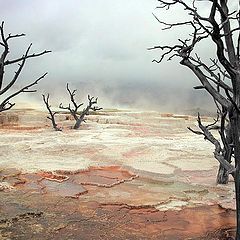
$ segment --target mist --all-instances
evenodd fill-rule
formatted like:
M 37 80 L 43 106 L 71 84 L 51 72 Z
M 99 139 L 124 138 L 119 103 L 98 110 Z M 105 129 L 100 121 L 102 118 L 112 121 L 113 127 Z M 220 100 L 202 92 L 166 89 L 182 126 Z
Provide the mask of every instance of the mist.
M 19 87 L 35 79 L 45 72 L 49 72 L 47 76 L 37 87 L 37 94 L 22 96 L 18 98 L 25 103 L 30 102 L 41 102 L 41 93 L 50 93 L 54 105 L 68 100 L 65 88 L 67 81 L 72 89 L 78 89 L 78 94 L 79 101 L 86 101 L 88 94 L 99 97 L 99 104 L 105 108 L 130 108 L 163 111 L 173 111 L 180 112 L 199 107 L 211 111 L 215 107 L 207 102 L 212 100 L 203 92 L 195 91 L 191 88 L 197 84 L 197 79 L 190 71 L 179 65 L 178 61 L 164 62 L 160 64 L 152 63 L 152 60 L 160 57 L 160 51 L 148 51 L 147 48 L 163 43 L 173 43 L 184 34 L 181 28 L 169 32 L 161 31 L 161 27 L 151 13 L 159 14 L 156 0 L 99 0 L 92 1 L 82 0 L 40 0 L 24 0 L 20 1 L 14 0 L 5 1 L 0 0 L 2 17 L 5 22 L 5 33 L 26 33 L 26 37 L 11 41 L 10 59 L 23 55 L 29 43 L 33 43 L 32 52 L 38 52 L 46 49 L 53 52 L 35 59 L 29 59 L 21 76 L 15 87 Z M 176 15 L 161 12 L 160 16 L 174 21 L 182 17 L 183 11 L 176 11 Z M 212 52 L 203 47 L 199 49 L 204 57 L 208 57 Z M 7 78 L 11 79 L 14 69 L 10 68 L 7 73 Z

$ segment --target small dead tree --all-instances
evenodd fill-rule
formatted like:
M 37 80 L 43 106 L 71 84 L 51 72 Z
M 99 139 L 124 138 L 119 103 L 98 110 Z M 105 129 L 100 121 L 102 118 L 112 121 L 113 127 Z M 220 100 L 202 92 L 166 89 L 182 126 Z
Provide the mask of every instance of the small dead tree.
M 220 142 L 211 132 L 212 128 L 209 126 L 203 126 L 200 115 L 198 115 L 198 126 L 200 131 L 190 130 L 195 133 L 203 135 L 205 139 L 215 145 L 214 156 L 220 164 L 217 183 L 227 183 L 229 173 L 233 176 L 235 184 L 236 203 L 237 215 L 237 226 L 236 239 L 240 240 L 240 1 L 214 0 L 208 0 L 204 1 L 206 11 L 202 10 L 202 1 L 194 0 L 190 1 L 176 0 L 158 0 L 159 4 L 158 9 L 162 10 L 170 11 L 179 7 L 184 9 L 186 13 L 186 21 L 181 21 L 170 23 L 160 20 L 155 14 L 154 16 L 160 24 L 162 24 L 164 30 L 171 30 L 175 27 L 184 27 L 184 32 L 189 31 L 189 36 L 184 39 L 179 39 L 175 45 L 160 45 L 149 49 L 158 49 L 162 51 L 159 60 L 153 60 L 153 62 L 161 63 L 164 59 L 171 60 L 174 58 L 180 58 L 180 64 L 191 70 L 198 79 L 201 84 L 194 89 L 202 89 L 208 92 L 212 97 L 218 110 L 219 120 L 219 126 Z M 198 45 L 204 42 L 209 46 L 213 46 L 216 50 L 213 58 L 205 60 L 196 52 Z
M 88 113 L 91 111 L 98 111 L 102 109 L 103 108 L 97 107 L 99 106 L 95 106 L 93 105 L 97 104 L 98 98 L 90 97 L 90 95 L 88 95 L 88 102 L 89 100 L 87 107 L 84 109 L 83 110 L 80 115 L 73 128 L 76 129 L 78 129 L 83 121 L 84 123 L 85 121 L 85 116 L 90 114 Z
M 76 89 L 72 91 L 70 89 L 68 83 L 66 87 L 70 97 L 71 103 L 66 107 L 64 107 L 62 103 L 60 103 L 59 108 L 61 109 L 68 110 L 70 113 L 74 118 L 76 122 L 74 126 L 73 125 L 73 129 L 77 129 L 81 126 L 82 122 L 85 122 L 85 116 L 88 115 L 89 115 L 90 111 L 98 111 L 103 109 L 97 106 L 96 106 L 98 99 L 99 98 L 90 97 L 90 95 L 88 95 L 88 104 L 86 108 L 85 108 L 81 111 L 79 111 L 79 109 L 83 104 L 84 103 L 77 104 L 75 98 L 74 99 L 77 90 Z
M 47 74 L 48 73 L 45 73 L 33 82 L 16 91 L 12 93 L 9 93 L 9 92 L 18 79 L 25 65 L 27 59 L 37 57 L 45 54 L 50 52 L 52 51 L 42 51 L 44 52 L 30 54 L 30 50 L 32 46 L 32 44 L 31 43 L 25 52 L 21 57 L 14 59 L 7 59 L 10 49 L 9 42 L 10 40 L 25 36 L 25 34 L 18 34 L 12 35 L 11 33 L 7 35 L 5 34 L 4 29 L 4 22 L 2 22 L 0 26 L 0 33 L 1 37 L 0 41 L 0 45 L 3 49 L 0 59 L 0 95 L 3 99 L 0 103 L 0 112 L 2 112 L 10 109 L 16 104 L 11 102 L 12 99 L 18 95 L 22 93 L 29 92 L 36 92 L 36 90 L 31 90 L 30 88 L 38 84 L 38 82 L 44 78 Z M 13 76 L 11 81 L 7 82 L 5 78 L 5 74 L 7 66 L 18 64 L 17 70 L 16 70 L 14 75 Z
M 61 131 L 63 130 L 59 127 L 58 126 L 55 120 L 55 115 L 59 112 L 53 112 L 51 109 L 51 105 L 49 103 L 49 95 L 48 93 L 46 97 L 43 93 L 42 98 L 43 96 L 43 100 L 48 111 L 50 116 L 46 117 L 50 120 L 51 120 L 53 128 L 57 131 Z
M 80 114 L 78 110 L 79 110 L 79 109 L 83 104 L 84 103 L 77 104 L 74 97 L 75 97 L 76 91 L 77 91 L 76 89 L 72 91 L 70 90 L 69 85 L 67 82 L 66 88 L 69 94 L 71 102 L 67 107 L 64 107 L 62 103 L 60 103 L 59 108 L 61 109 L 68 110 L 75 120 L 76 121 L 77 121 L 79 117 L 79 113 Z M 72 107 L 71 105 L 73 105 L 73 109 Z

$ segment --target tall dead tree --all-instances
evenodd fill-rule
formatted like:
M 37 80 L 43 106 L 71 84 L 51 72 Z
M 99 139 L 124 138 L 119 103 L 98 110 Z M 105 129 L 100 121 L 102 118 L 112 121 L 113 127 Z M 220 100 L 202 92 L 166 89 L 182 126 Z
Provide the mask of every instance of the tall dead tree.
M 158 59 L 153 61 L 159 63 L 165 59 L 170 60 L 174 58 L 180 58 L 180 64 L 185 66 L 193 72 L 201 84 L 194 89 L 202 89 L 208 92 L 212 97 L 216 105 L 219 117 L 219 121 L 215 122 L 213 125 L 219 124 L 220 141 L 211 133 L 213 126 L 206 126 L 202 123 L 200 115 L 198 115 L 198 121 L 199 131 L 190 129 L 196 133 L 201 135 L 215 146 L 214 157 L 219 161 L 220 165 L 218 176 L 218 183 L 227 183 L 229 173 L 233 176 L 235 183 L 236 202 L 237 214 L 237 228 L 236 239 L 240 240 L 240 142 L 240 45 L 240 1 L 214 0 L 208 0 L 204 1 L 206 12 L 202 8 L 203 1 L 194 0 L 190 1 L 180 0 L 158 0 L 159 4 L 157 8 L 163 11 L 170 11 L 180 7 L 184 9 L 186 13 L 186 21 L 179 21 L 170 23 L 163 20 L 154 15 L 158 22 L 163 25 L 163 29 L 168 30 L 177 27 L 182 27 L 184 32 L 189 31 L 189 36 L 185 39 L 178 39 L 175 45 L 162 45 L 156 46 L 150 49 L 158 49 L 162 51 L 159 61 Z M 206 46 L 214 46 L 215 50 L 214 58 L 205 61 L 196 50 L 202 42 Z
M 103 109 L 97 106 L 96 106 L 98 99 L 99 98 L 90 97 L 90 95 L 88 95 L 88 104 L 86 108 L 85 108 L 81 111 L 79 111 L 79 109 L 83 104 L 84 103 L 77 104 L 75 99 L 76 89 L 72 91 L 70 89 L 68 83 L 66 87 L 70 97 L 71 103 L 66 107 L 64 107 L 62 103 L 60 103 L 59 108 L 61 109 L 68 110 L 75 120 L 76 121 L 74 126 L 73 127 L 74 129 L 78 129 L 81 126 L 82 122 L 85 122 L 85 116 L 88 115 L 89 115 L 90 111 L 98 111 Z
M 9 42 L 13 39 L 19 38 L 25 36 L 25 34 L 13 34 L 15 35 L 10 34 L 6 35 L 4 31 L 4 22 L 2 22 L 0 26 L 0 36 L 1 34 L 0 45 L 3 48 L 0 59 L 0 96 L 2 99 L 0 103 L 0 112 L 2 112 L 10 109 L 16 104 L 11 102 L 13 98 L 22 93 L 29 92 L 35 92 L 37 91 L 30 88 L 35 85 L 47 75 L 47 73 L 45 73 L 41 76 L 31 83 L 23 87 L 16 91 L 11 91 L 13 86 L 18 79 L 26 63 L 27 59 L 37 57 L 46 54 L 52 51 L 45 51 L 38 53 L 34 53 L 30 54 L 31 49 L 32 45 L 31 43 L 24 54 L 18 58 L 14 59 L 8 59 L 8 57 L 10 50 Z M 18 64 L 17 68 L 11 80 L 7 81 L 5 77 L 5 74 L 7 67 L 14 64 Z

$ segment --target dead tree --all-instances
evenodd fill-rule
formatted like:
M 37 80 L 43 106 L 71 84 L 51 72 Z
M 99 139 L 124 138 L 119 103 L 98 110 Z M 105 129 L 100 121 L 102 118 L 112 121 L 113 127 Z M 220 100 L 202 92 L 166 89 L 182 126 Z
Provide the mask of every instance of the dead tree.
M 61 109 L 68 110 L 75 120 L 76 121 L 77 121 L 79 117 L 79 113 L 80 114 L 78 110 L 79 110 L 79 109 L 83 104 L 84 103 L 77 104 L 74 97 L 75 97 L 76 91 L 77 91 L 76 89 L 72 91 L 70 90 L 68 82 L 66 86 L 66 87 L 70 97 L 71 103 L 66 107 L 64 107 L 62 103 L 60 103 L 59 108 Z M 73 109 L 72 107 L 73 104 Z
M 160 5 L 157 8 L 161 10 L 172 11 L 177 6 L 184 9 L 189 20 L 169 23 L 160 19 L 154 15 L 158 22 L 163 25 L 163 29 L 172 29 L 176 27 L 184 27 L 184 32 L 189 31 L 189 36 L 185 39 L 179 39 L 175 45 L 168 45 L 162 44 L 149 49 L 158 49 L 162 51 L 160 58 L 152 61 L 159 63 L 165 59 L 170 60 L 174 58 L 180 58 L 180 64 L 190 69 L 198 79 L 201 84 L 194 89 L 201 89 L 207 91 L 212 97 L 218 110 L 219 120 L 219 132 L 221 141 L 218 141 L 211 132 L 211 127 L 202 125 L 200 114 L 198 117 L 198 124 L 200 131 L 191 130 L 202 135 L 215 146 L 214 157 L 220 162 L 220 170 L 218 176 L 218 183 L 227 183 L 229 173 L 233 176 L 235 183 L 236 202 L 237 214 L 237 228 L 236 239 L 240 240 L 240 141 L 240 45 L 240 2 L 235 2 L 224 0 L 207 0 L 203 2 L 208 6 L 208 12 L 204 13 L 199 5 L 201 1 L 194 0 L 190 1 L 176 0 L 158 0 Z M 196 47 L 204 42 L 207 44 L 211 43 L 216 49 L 214 57 L 206 61 L 200 55 L 196 53 Z M 233 6 L 236 9 L 232 10 Z
M 78 104 L 77 105 L 75 98 L 74 99 L 77 90 L 76 89 L 72 91 L 69 88 L 69 86 L 68 83 L 66 87 L 70 97 L 71 103 L 66 107 L 64 107 L 62 103 L 60 103 L 59 108 L 61 109 L 68 110 L 75 120 L 76 122 L 74 126 L 73 125 L 73 129 L 77 129 L 81 126 L 82 122 L 85 122 L 85 116 L 88 115 L 89 115 L 90 111 L 98 111 L 102 109 L 96 106 L 93 106 L 97 104 L 98 98 L 90 97 L 90 95 L 88 95 L 88 102 L 89 100 L 87 107 L 85 108 L 81 111 L 79 111 L 79 109 L 83 104 L 84 103 Z
M 85 122 L 85 116 L 90 114 L 88 113 L 91 111 L 98 111 L 102 109 L 103 108 L 97 107 L 99 106 L 95 106 L 93 105 L 97 104 L 98 98 L 90 97 L 90 95 L 88 95 L 88 102 L 89 100 L 87 107 L 84 109 L 82 111 L 80 115 L 73 128 L 76 129 L 78 129 L 83 121 Z
M 46 97 L 43 93 L 42 98 L 43 96 L 43 100 L 48 111 L 50 116 L 46 117 L 50 120 L 51 120 L 53 128 L 57 131 L 61 131 L 63 130 L 59 127 L 58 126 L 55 120 L 55 115 L 59 112 L 53 112 L 51 109 L 51 105 L 49 103 L 49 95 L 48 93 Z
M 37 83 L 47 75 L 47 73 L 45 73 L 33 82 L 18 90 L 14 92 L 11 91 L 14 84 L 15 84 L 19 77 L 26 63 L 26 59 L 37 57 L 45 54 L 50 52 L 52 51 L 45 51 L 38 53 L 34 53 L 30 54 L 30 50 L 32 46 L 32 44 L 31 43 L 25 52 L 21 57 L 14 59 L 7 59 L 10 49 L 9 42 L 10 40 L 25 36 L 25 34 L 18 34 L 12 35 L 11 33 L 7 35 L 5 34 L 4 29 L 4 22 L 2 22 L 0 26 L 0 33 L 1 37 L 0 41 L 0 45 L 3 49 L 0 59 L 0 95 L 3 99 L 0 103 L 0 112 L 2 112 L 10 109 L 16 104 L 11 102 L 12 99 L 18 95 L 25 92 L 36 92 L 36 90 L 31 90 L 30 88 L 37 84 Z M 18 64 L 17 70 L 15 72 L 12 78 L 9 82 L 7 82 L 5 76 L 6 68 L 11 65 L 15 65 L 13 64 Z

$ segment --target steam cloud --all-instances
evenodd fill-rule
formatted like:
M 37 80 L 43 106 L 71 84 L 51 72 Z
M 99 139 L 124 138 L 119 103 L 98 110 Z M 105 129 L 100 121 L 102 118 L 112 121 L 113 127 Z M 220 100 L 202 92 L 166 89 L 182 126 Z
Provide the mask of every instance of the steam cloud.
M 46 71 L 49 73 L 46 79 L 38 85 L 38 94 L 26 97 L 41 102 L 41 93 L 50 92 L 53 100 L 60 97 L 67 98 L 64 94 L 66 82 L 70 83 L 70 87 L 78 89 L 80 99 L 84 100 L 88 93 L 99 97 L 99 103 L 105 107 L 111 107 L 138 108 L 163 111 L 175 111 L 179 112 L 200 106 L 211 111 L 213 107 L 208 105 L 209 97 L 204 93 L 195 92 L 191 89 L 197 82 L 194 76 L 186 69 L 179 65 L 177 61 L 165 62 L 160 65 L 150 62 L 161 55 L 159 51 L 147 51 L 147 48 L 162 43 L 173 43 L 183 31 L 178 30 L 167 33 L 160 31 L 161 27 L 153 17 L 151 13 L 156 12 L 157 0 L 97 0 L 93 1 L 83 0 L 37 0 L 33 1 L 29 0 L 0 0 L 2 17 L 5 22 L 5 33 L 19 33 L 23 32 L 27 34 L 26 38 L 12 41 L 10 58 L 22 55 L 30 42 L 33 42 L 33 51 L 52 50 L 52 53 L 37 59 L 29 60 L 17 86 L 21 86 L 26 82 L 34 79 Z M 170 16 L 170 22 L 179 17 L 177 11 L 175 16 Z M 10 79 L 13 69 L 9 69 L 8 78 Z M 202 55 L 207 55 L 202 47 Z M 161 17 L 166 17 L 165 13 Z

